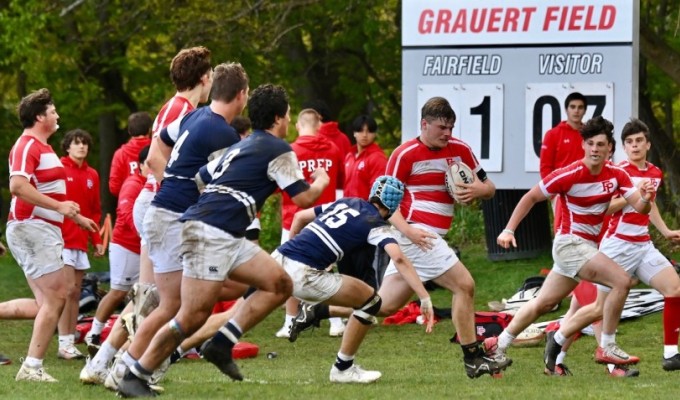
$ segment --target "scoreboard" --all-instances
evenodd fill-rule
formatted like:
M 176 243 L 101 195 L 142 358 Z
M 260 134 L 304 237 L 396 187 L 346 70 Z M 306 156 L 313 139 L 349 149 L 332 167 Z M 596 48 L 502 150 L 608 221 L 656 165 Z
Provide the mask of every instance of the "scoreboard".
M 453 133 L 471 145 L 482 165 L 499 189 L 529 189 L 538 182 L 540 144 L 544 133 L 566 117 L 564 101 L 569 93 L 579 91 L 588 98 L 585 120 L 601 114 L 615 124 L 615 138 L 629 118 L 637 114 L 638 37 L 638 0 L 586 0 L 576 3 L 559 0 L 403 0 L 402 13 L 402 142 L 419 135 L 420 109 L 429 98 L 439 96 L 448 98 L 458 116 Z

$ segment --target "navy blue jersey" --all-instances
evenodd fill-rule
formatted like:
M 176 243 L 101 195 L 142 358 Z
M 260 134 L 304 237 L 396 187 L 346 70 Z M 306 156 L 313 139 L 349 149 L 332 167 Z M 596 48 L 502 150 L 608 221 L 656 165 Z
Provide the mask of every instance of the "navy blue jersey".
M 382 248 L 389 243 L 397 243 L 392 234 L 390 227 L 380 214 L 377 208 L 366 200 L 355 198 L 343 198 L 333 203 L 313 208 L 317 217 L 296 236 L 283 244 L 277 249 L 283 256 L 320 270 L 343 258 L 344 255 L 360 248 L 368 243 Z
M 164 177 L 160 189 L 151 204 L 179 213 L 183 212 L 198 200 L 199 194 L 194 178 L 200 168 L 216 157 L 214 153 L 222 150 L 239 141 L 240 137 L 234 128 L 230 126 L 222 116 L 213 112 L 209 107 L 201 107 L 188 114 L 182 119 L 174 122 L 160 132 L 160 138 L 164 143 L 173 148 L 171 155 L 164 173 Z
M 204 182 L 208 182 L 197 203 L 189 208 L 179 220 L 198 220 L 223 230 L 237 237 L 244 236 L 246 229 L 254 219 L 266 200 L 277 188 L 281 188 L 292 197 L 309 189 L 309 184 L 305 181 L 296 156 L 289 144 L 265 131 L 256 130 L 249 137 L 234 145 L 220 158 L 212 161 L 200 169 L 199 178 Z

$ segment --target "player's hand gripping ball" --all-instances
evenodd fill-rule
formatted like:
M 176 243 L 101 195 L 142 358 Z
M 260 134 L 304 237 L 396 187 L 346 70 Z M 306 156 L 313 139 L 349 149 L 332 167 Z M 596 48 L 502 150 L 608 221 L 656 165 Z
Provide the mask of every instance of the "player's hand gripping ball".
M 471 169 L 464 163 L 460 161 L 455 161 L 450 165 L 445 174 L 445 182 L 446 188 L 450 196 L 460 203 L 461 201 L 459 197 L 458 198 L 459 189 L 456 185 L 464 183 L 469 184 L 475 182 L 475 175 Z

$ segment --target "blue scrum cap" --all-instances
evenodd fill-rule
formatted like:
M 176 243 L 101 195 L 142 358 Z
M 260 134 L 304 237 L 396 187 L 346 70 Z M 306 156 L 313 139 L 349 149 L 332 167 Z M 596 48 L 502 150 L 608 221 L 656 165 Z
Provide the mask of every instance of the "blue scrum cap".
M 383 206 L 385 206 L 389 211 L 391 215 L 397 210 L 404 196 L 404 186 L 402 182 L 393 176 L 384 175 L 377 178 L 373 184 L 370 192 L 369 199 L 377 197 Z

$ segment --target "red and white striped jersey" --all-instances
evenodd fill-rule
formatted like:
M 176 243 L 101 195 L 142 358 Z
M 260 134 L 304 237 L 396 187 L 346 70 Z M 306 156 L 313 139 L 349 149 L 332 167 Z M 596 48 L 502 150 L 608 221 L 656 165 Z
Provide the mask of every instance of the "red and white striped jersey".
M 183 117 L 195 108 L 188 99 L 178 95 L 175 95 L 165 103 L 155 118 L 152 128 L 152 134 L 154 137 L 158 135 L 162 129 L 174 121 Z
M 613 215 L 606 235 L 607 237 L 614 236 L 620 239 L 631 242 L 643 243 L 651 240 L 648 229 L 650 219 L 648 214 L 643 214 L 639 213 L 630 205 L 626 204 L 623 209 Z M 650 179 L 657 190 L 661 184 L 663 175 L 661 170 L 653 164 L 646 162 L 645 168 L 641 169 L 627 161 L 617 164 L 630 175 L 634 185 L 637 186 L 643 180 Z
M 539 182 L 539 186 L 546 197 L 556 195 L 560 196 L 562 217 L 561 225 L 557 229 L 557 234 L 573 234 L 596 243 L 611 199 L 616 195 L 621 195 L 626 199 L 637 190 L 633 184 L 632 180 L 625 170 L 609 162 L 605 163 L 599 175 L 593 175 L 582 161 L 576 161 L 568 166 L 554 171 Z
M 162 129 L 166 127 L 171 123 L 178 119 L 181 119 L 195 108 L 188 99 L 178 95 L 175 95 L 165 103 L 155 118 L 152 128 L 152 137 L 156 137 Z M 149 174 L 143 189 L 145 191 L 157 192 L 160 186 L 152 174 Z
M 16 141 L 9 154 L 10 177 L 15 176 L 24 176 L 42 194 L 59 201 L 66 201 L 66 172 L 59 158 L 55 153 L 50 145 L 42 143 L 35 137 L 28 135 L 22 135 Z M 40 219 L 55 225 L 61 227 L 64 217 L 56 211 L 39 207 L 13 196 L 11 202 L 10 211 L 8 221 L 21 221 L 31 219 Z
M 465 162 L 476 174 L 481 168 L 471 148 L 464 142 L 456 138 L 450 138 L 447 148 L 439 149 L 429 149 L 417 137 L 397 147 L 388 160 L 386 174 L 395 176 L 405 184 L 406 188 L 404 198 L 400 207 L 400 211 L 407 221 L 423 224 L 442 235 L 446 234 L 453 219 L 453 208 L 454 200 L 448 193 L 445 186 L 445 171 L 454 161 Z

